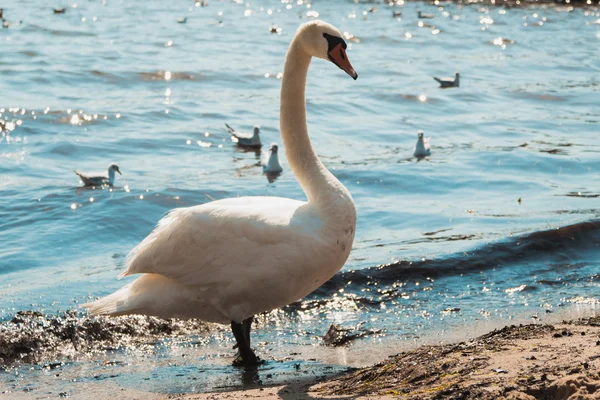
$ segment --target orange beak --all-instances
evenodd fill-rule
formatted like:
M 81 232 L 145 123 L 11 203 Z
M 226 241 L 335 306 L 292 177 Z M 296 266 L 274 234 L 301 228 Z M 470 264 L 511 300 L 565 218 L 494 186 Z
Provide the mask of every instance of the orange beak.
M 338 44 L 328 53 L 329 59 L 341 69 L 344 71 L 355 80 L 357 79 L 358 75 L 352 66 L 347 57 L 346 52 L 342 45 L 343 44 Z

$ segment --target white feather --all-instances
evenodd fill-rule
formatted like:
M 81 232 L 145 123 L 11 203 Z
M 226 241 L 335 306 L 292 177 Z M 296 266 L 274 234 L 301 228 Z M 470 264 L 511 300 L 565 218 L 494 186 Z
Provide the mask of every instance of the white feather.
M 330 25 L 317 20 L 302 26 L 294 39 L 305 41 L 306 46 L 291 45 L 286 61 L 282 86 L 281 117 L 281 133 L 286 145 L 287 160 L 307 195 L 308 202 L 276 197 L 244 197 L 221 200 L 193 207 L 173 210 L 160 221 L 154 231 L 132 250 L 126 261 L 126 270 L 121 276 L 143 274 L 137 280 L 103 299 L 84 305 L 93 314 L 121 315 L 133 313 L 171 317 L 194 318 L 219 323 L 240 322 L 258 313 L 280 307 L 302 298 L 320 286 L 342 268 L 351 250 L 356 226 L 356 213 L 350 193 L 320 162 L 310 143 L 305 122 L 305 103 L 303 97 L 305 80 L 291 77 L 306 77 L 312 55 L 327 59 L 328 46 L 322 34 L 342 35 Z M 306 53 L 309 48 L 316 54 Z

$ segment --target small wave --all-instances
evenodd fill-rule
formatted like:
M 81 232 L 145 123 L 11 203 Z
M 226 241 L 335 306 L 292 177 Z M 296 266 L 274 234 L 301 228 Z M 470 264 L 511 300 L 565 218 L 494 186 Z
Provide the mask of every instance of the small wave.
M 181 72 L 167 71 L 160 70 L 153 72 L 141 72 L 136 74 L 141 80 L 146 81 L 169 81 L 176 80 L 191 81 L 195 81 L 203 79 L 203 75 L 198 73 L 185 72 Z
M 52 29 L 37 25 L 33 24 L 29 24 L 23 31 L 38 32 L 45 32 L 55 36 L 72 37 L 79 37 L 84 36 L 89 37 L 93 37 L 98 36 L 94 33 L 82 31 L 74 31 L 66 30 Z
M 390 285 L 398 281 L 410 279 L 431 279 L 477 271 L 506 267 L 532 259 L 559 253 L 561 257 L 567 257 L 571 254 L 574 258 L 584 250 L 600 250 L 600 220 L 594 220 L 549 230 L 536 232 L 511 238 L 500 242 L 488 244 L 471 252 L 450 255 L 439 259 L 415 261 L 402 261 L 359 270 L 342 272 L 336 275 L 329 281 L 315 292 L 316 296 L 326 297 L 348 286 L 349 281 L 351 287 L 362 286 L 376 282 L 382 285 Z

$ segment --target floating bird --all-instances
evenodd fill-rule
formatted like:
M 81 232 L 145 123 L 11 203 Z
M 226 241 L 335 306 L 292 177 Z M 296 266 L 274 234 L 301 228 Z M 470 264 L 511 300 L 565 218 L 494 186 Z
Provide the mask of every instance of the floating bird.
M 248 370 L 255 370 L 260 361 L 251 348 L 250 331 L 254 315 L 287 305 L 306 296 L 331 278 L 343 266 L 349 255 L 355 235 L 356 221 L 355 205 L 349 192 L 338 179 L 326 169 L 311 144 L 306 123 L 305 90 L 308 68 L 313 57 L 332 62 L 356 80 L 357 75 L 346 55 L 347 45 L 339 31 L 329 24 L 316 20 L 301 25 L 291 43 L 285 60 L 280 103 L 280 128 L 288 163 L 307 196 L 308 202 L 276 197 L 241 197 L 219 200 L 192 207 L 175 209 L 162 219 L 152 233 L 129 254 L 122 277 L 142 273 L 136 280 L 116 292 L 84 306 L 94 315 L 111 315 L 142 314 L 162 317 L 197 318 L 205 321 L 231 325 L 243 365 Z
M 282 29 L 275 24 L 273 24 L 272 26 L 271 24 L 270 31 L 271 33 L 280 34 L 282 30 Z
M 187 22 L 187 17 L 182 17 L 184 18 L 179 18 L 175 21 L 178 23 L 183 24 Z
M 273 173 L 277 174 L 282 172 L 283 170 L 279 162 L 278 155 L 278 144 L 273 143 L 269 150 L 269 156 L 265 163 L 263 163 L 263 173 Z
M 54 14 L 64 14 L 66 12 L 66 8 L 54 8 L 53 10 Z
M 433 14 L 429 14 L 423 13 L 420 11 L 418 11 L 418 18 L 423 19 L 431 19 L 435 17 Z
M 4 19 L 3 13 L 3 9 L 1 7 L 0 9 L 0 19 Z
M 225 123 L 228 131 L 237 141 L 237 145 L 244 147 L 260 147 L 262 146 L 260 138 L 260 128 L 257 126 L 254 127 L 253 134 L 242 132 L 237 131 L 227 124 Z
M 424 138 L 423 131 L 419 131 L 418 134 L 418 138 L 413 155 L 418 158 L 422 158 L 430 155 L 430 147 L 429 138 Z
M 402 16 L 402 12 L 398 11 L 394 11 L 393 13 L 393 17 L 396 18 L 398 18 Z
M 442 88 L 459 87 L 460 75 L 457 71 L 454 78 L 448 77 L 441 78 L 433 77 L 433 79 L 440 83 L 440 87 Z
M 111 164 L 108 168 L 108 176 L 104 175 L 94 175 L 82 173 L 76 170 L 74 171 L 81 179 L 85 186 L 98 186 L 107 185 L 111 186 L 114 184 L 115 176 L 115 171 L 122 175 L 119 168 L 116 164 Z

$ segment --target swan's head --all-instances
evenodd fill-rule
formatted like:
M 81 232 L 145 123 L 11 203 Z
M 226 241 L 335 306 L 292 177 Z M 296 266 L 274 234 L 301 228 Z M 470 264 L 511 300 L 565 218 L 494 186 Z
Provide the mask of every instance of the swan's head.
M 275 156 L 278 152 L 278 145 L 274 143 L 272 144 L 271 145 L 271 146 L 269 150 L 271 154 L 275 154 Z
M 122 175 L 120 171 L 118 166 L 115 164 L 111 164 L 108 169 L 109 173 L 113 172 L 112 173 L 114 174 L 116 172 Z
M 358 75 L 352 66 L 346 54 L 347 45 L 341 33 L 333 26 L 323 21 L 317 20 L 303 24 L 300 28 L 297 35 L 309 55 L 331 61 L 354 79 L 356 80 Z

